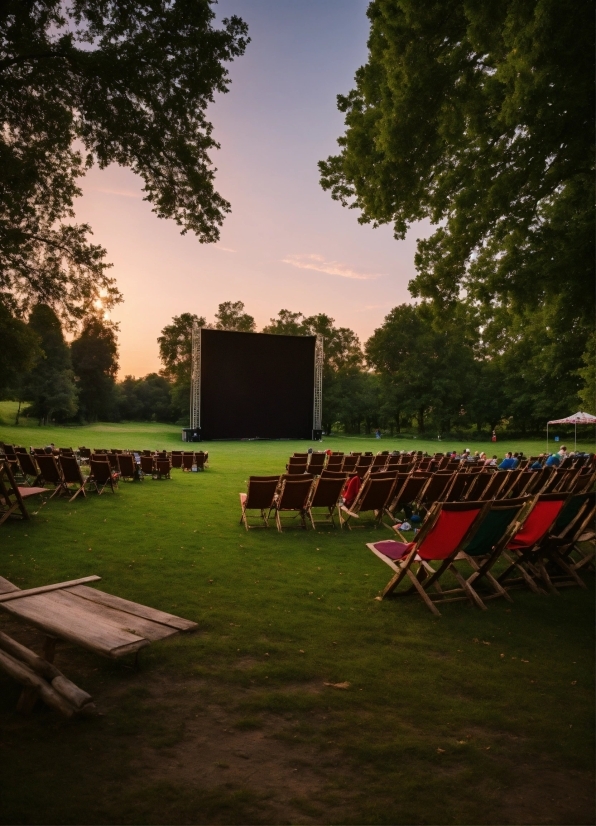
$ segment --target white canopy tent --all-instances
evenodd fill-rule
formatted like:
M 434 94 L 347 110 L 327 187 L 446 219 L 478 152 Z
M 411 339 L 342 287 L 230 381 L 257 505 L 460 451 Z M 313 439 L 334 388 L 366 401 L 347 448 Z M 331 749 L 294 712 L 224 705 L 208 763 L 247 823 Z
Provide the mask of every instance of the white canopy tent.
M 577 445 L 577 425 L 596 425 L 596 416 L 580 411 L 565 418 L 554 420 L 547 422 L 547 452 L 548 450 L 548 429 L 550 425 L 557 424 L 573 424 L 575 427 L 575 432 L 574 451 L 576 451 Z

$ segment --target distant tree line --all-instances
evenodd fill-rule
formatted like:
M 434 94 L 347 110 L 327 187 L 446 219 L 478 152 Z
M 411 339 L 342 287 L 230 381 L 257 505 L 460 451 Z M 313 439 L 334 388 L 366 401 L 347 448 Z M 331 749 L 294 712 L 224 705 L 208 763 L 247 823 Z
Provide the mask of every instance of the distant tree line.
M 368 433 L 377 428 L 393 434 L 411 430 L 421 434 L 482 433 L 499 427 L 522 433 L 540 432 L 549 418 L 565 416 L 579 407 L 594 412 L 594 346 L 579 367 L 571 362 L 561 367 L 554 382 L 549 379 L 548 354 L 540 337 L 541 327 L 512 330 L 509 342 L 497 344 L 482 336 L 464 312 L 442 317 L 430 301 L 396 306 L 363 346 L 352 329 L 336 326 L 334 319 L 323 313 L 310 316 L 284 309 L 262 329 L 263 333 L 287 335 L 320 335 L 324 336 L 323 425 L 325 432 Z M 35 304 L 26 323 L 0 313 L 0 336 L 3 325 L 12 324 L 11 347 L 17 349 L 27 369 L 14 371 L 10 350 L 0 350 L 0 395 L 20 400 L 19 414 L 38 418 L 39 423 L 131 420 L 187 423 L 189 411 L 192 327 L 195 320 L 199 326 L 256 333 L 256 325 L 241 301 L 221 303 L 213 321 L 189 312 L 174 317 L 157 339 L 163 369 L 140 378 L 128 375 L 117 381 L 118 361 L 117 326 L 93 314 L 83 320 L 78 334 L 69 345 L 56 312 L 47 304 Z

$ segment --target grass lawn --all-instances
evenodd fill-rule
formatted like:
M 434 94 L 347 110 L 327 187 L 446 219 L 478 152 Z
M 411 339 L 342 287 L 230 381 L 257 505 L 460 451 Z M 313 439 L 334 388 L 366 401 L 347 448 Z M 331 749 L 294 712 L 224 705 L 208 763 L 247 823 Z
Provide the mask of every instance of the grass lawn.
M 238 496 L 249 474 L 282 472 L 289 453 L 306 444 L 287 442 L 239 443 L 209 443 L 210 469 L 201 475 L 174 471 L 172 480 L 121 484 L 117 492 L 75 501 L 53 500 L 27 522 L 0 526 L 1 574 L 23 588 L 94 574 L 101 575 L 100 589 L 195 620 L 200 630 L 144 648 L 136 673 L 127 662 L 111 662 L 64 643 L 59 644 L 56 665 L 96 699 L 98 717 L 70 722 L 39 706 L 28 719 L 14 714 L 20 687 L 0 672 L 0 823 L 593 823 L 594 687 L 594 577 L 585 574 L 588 590 L 564 589 L 559 597 L 539 597 L 518 590 L 511 605 L 494 599 L 485 613 L 460 602 L 443 606 L 440 620 L 431 615 L 419 599 L 374 601 L 391 573 L 364 545 L 376 537 L 390 538 L 387 530 L 245 531 L 239 524 Z M 18 444 L 123 447 L 180 447 L 180 429 L 158 424 L 114 424 L 66 428 L 12 427 L 0 424 L 0 439 Z M 40 635 L 0 613 L 0 628 L 39 651 Z M 332 438 L 324 445 L 346 450 L 378 447 L 372 439 Z M 436 449 L 437 442 L 384 440 L 381 446 Z M 497 447 L 539 452 L 543 444 L 526 441 Z M 348 681 L 347 691 L 324 685 Z M 491 443 L 468 447 L 494 451 Z

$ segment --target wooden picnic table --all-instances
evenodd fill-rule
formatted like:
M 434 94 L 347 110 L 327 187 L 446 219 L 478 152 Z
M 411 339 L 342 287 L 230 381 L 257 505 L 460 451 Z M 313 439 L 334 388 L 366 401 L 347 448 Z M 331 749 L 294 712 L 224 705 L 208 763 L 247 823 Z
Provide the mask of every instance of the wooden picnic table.
M 46 635 L 64 639 L 107 657 L 118 658 L 136 652 L 151 642 L 169 637 L 181 632 L 197 629 L 197 623 L 98 590 L 83 584 L 79 580 L 23 591 L 22 596 L 15 593 L 21 590 L 0 575 L 0 608 L 16 618 L 40 628 Z M 85 577 L 82 582 L 101 579 L 99 577 Z

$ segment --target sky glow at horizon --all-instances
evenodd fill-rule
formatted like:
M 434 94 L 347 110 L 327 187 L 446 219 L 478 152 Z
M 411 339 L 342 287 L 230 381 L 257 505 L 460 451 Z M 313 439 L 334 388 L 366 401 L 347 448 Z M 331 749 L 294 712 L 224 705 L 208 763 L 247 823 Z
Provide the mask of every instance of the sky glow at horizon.
M 406 286 L 415 273 L 413 262 L 417 237 L 429 234 L 426 224 L 413 227 L 404 241 L 394 241 L 390 225 L 376 229 L 358 224 L 358 211 L 345 209 L 319 187 L 317 161 L 337 151 L 336 139 L 344 132 L 343 119 L 336 106 L 336 95 L 352 89 L 355 70 L 367 60 L 367 0 L 222 0 L 216 7 L 218 18 L 237 13 L 248 23 L 251 40 L 245 55 L 230 65 L 231 84 L 228 94 L 218 96 L 209 113 L 221 150 L 213 154 L 217 191 L 231 203 L 232 212 L 225 220 L 217 245 L 201 245 L 192 234 L 182 236 L 175 222 L 158 219 L 142 196 L 141 180 L 128 170 L 113 165 L 106 170 L 92 169 L 82 181 L 83 197 L 76 202 L 77 221 L 89 221 L 94 231 L 93 241 L 106 247 L 124 302 L 112 311 L 111 318 L 119 323 L 120 375 L 141 376 L 160 369 L 156 340 L 162 328 L 181 312 L 195 312 L 211 321 L 220 302 L 242 300 L 260 329 L 283 308 L 308 315 L 324 311 L 341 326 L 351 327 L 364 342 L 394 305 L 412 300 Z

